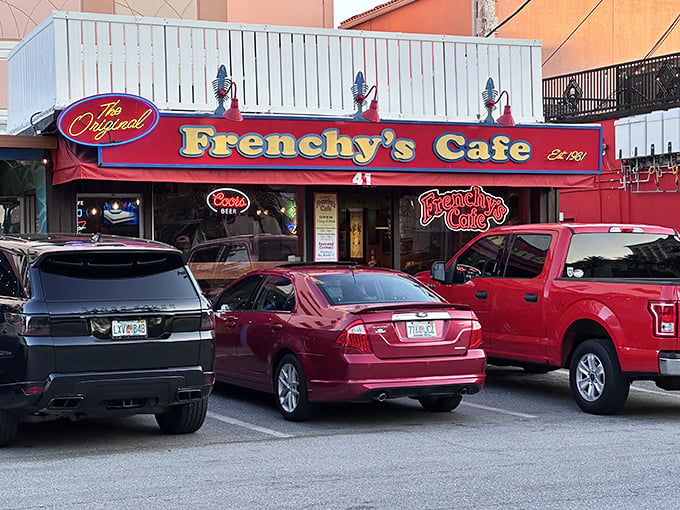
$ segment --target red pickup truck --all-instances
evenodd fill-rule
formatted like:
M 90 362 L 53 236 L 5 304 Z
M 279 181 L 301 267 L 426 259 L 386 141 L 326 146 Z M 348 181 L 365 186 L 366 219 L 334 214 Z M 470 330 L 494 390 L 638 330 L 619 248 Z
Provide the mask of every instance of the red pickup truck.
M 416 276 L 450 302 L 468 304 L 480 319 L 483 331 L 483 345 L 491 364 L 523 366 L 528 371 L 543 372 L 564 367 L 569 369 L 572 394 L 581 410 L 595 415 L 619 412 L 627 398 L 633 380 L 651 380 L 664 390 L 680 390 L 680 344 L 678 336 L 678 302 L 680 298 L 680 238 L 674 229 L 644 225 L 562 224 L 530 224 L 499 227 L 479 234 L 447 262 L 435 262 L 429 275 L 422 273 Z

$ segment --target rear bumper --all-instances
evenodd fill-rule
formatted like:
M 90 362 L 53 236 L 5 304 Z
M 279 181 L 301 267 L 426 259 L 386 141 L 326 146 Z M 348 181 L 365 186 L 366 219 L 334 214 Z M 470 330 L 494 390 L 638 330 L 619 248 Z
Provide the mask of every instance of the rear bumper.
M 680 376 L 680 352 L 665 352 L 663 351 L 659 353 L 659 371 L 661 375 L 666 376 Z
M 46 381 L 17 383 L 0 386 L 0 409 L 18 415 L 27 415 L 37 413 L 65 416 L 86 417 L 123 416 L 160 412 L 170 406 L 208 397 L 213 387 L 212 383 L 206 383 L 206 378 L 210 379 L 213 374 L 204 372 L 200 366 L 159 370 L 114 372 L 89 372 L 65 374 L 53 374 L 48 378 L 42 393 L 28 396 L 24 390 L 27 386 L 38 386 Z
M 433 395 L 473 394 L 481 390 L 485 381 L 486 357 L 482 349 L 472 349 L 464 356 L 457 356 L 428 358 L 380 360 L 370 355 L 344 355 L 347 362 L 347 378 L 342 380 L 315 379 L 308 381 L 308 393 L 310 401 L 366 401 L 385 398 L 414 397 Z

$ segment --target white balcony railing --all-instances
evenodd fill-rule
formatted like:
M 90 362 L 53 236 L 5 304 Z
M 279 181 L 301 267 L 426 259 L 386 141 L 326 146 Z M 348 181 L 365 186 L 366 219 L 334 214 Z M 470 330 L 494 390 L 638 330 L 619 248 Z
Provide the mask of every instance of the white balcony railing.
M 351 89 L 357 71 L 363 71 L 368 85 L 376 84 L 381 119 L 396 119 L 475 122 L 486 115 L 481 95 L 488 77 L 493 77 L 497 90 L 508 90 L 514 118 L 519 122 L 543 121 L 540 52 L 540 41 L 494 39 L 272 26 L 93 14 L 56 11 L 25 38 L 9 54 L 8 129 L 10 133 L 24 132 L 31 124 L 85 96 L 114 92 L 140 95 L 152 101 L 162 111 L 213 112 L 217 106 L 212 87 L 219 64 L 224 64 L 236 83 L 242 112 L 345 116 L 355 112 Z

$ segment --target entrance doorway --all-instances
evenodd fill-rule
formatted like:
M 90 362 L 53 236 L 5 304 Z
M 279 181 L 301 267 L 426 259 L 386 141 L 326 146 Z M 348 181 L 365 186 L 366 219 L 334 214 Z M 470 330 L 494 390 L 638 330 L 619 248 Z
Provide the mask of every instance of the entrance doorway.
M 337 221 L 338 237 L 338 245 L 337 260 L 342 261 L 349 261 L 370 266 L 393 267 L 394 258 L 392 233 L 393 225 L 392 208 L 394 192 L 385 189 L 363 188 L 342 188 L 333 190 L 313 190 L 337 193 L 338 213 Z

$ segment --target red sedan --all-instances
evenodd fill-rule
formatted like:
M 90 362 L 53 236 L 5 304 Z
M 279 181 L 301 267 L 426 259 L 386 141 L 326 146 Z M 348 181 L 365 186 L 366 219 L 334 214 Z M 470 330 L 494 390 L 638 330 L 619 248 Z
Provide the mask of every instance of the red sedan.
M 423 408 L 429 411 L 450 411 L 459 405 L 463 394 L 479 392 L 485 380 L 486 355 L 480 348 L 481 328 L 476 316 L 469 308 L 448 303 L 410 276 L 395 270 L 357 267 L 346 264 L 300 263 L 253 271 L 237 280 L 223 291 L 214 302 L 216 325 L 216 380 L 276 394 L 276 404 L 284 418 L 294 421 L 310 419 L 323 401 L 366 401 L 405 397 L 418 399 Z

